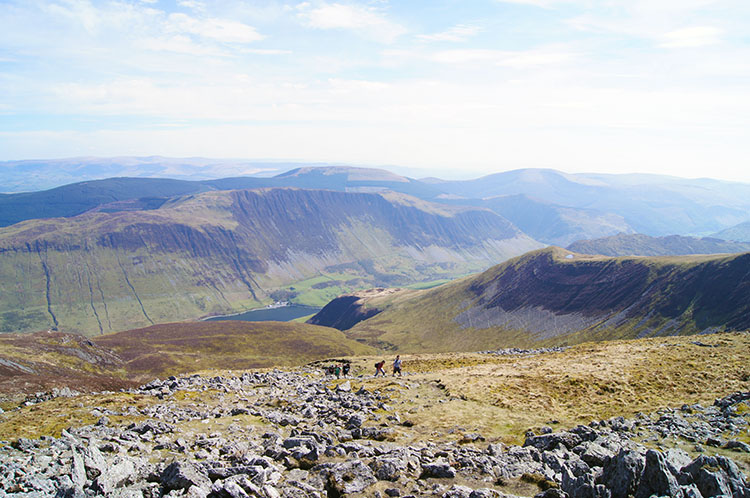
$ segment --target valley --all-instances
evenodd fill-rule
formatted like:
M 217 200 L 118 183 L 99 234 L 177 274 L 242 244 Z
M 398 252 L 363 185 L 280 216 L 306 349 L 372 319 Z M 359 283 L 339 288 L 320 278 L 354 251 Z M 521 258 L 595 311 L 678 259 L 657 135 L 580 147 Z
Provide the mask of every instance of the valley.
M 344 291 L 381 285 L 403 285 L 466 274 L 541 245 L 489 210 L 435 205 L 399 194 L 353 194 L 316 190 L 270 189 L 211 192 L 174 199 L 153 211 L 90 212 L 70 218 L 30 220 L 0 230 L 0 332 L 21 332 L 52 328 L 91 335 L 174 321 L 242 311 L 283 299 L 295 298 L 295 303 L 320 306 Z

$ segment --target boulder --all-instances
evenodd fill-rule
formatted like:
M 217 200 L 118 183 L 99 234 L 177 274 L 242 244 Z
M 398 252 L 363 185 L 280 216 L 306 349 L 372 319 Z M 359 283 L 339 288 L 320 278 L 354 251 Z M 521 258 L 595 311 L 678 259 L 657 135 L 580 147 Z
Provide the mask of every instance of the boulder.
M 542 451 L 546 451 L 554 449 L 561 445 L 568 449 L 578 446 L 583 440 L 579 435 L 569 432 L 560 432 L 554 433 L 527 437 L 524 443 L 523 447 L 530 446 L 534 447 Z
M 628 449 L 621 449 L 608 463 L 604 468 L 603 472 L 596 484 L 602 484 L 611 492 L 611 498 L 626 498 L 631 495 L 635 494 L 645 467 L 645 457 L 637 451 Z
M 422 465 L 422 472 L 419 479 L 432 478 L 454 478 L 456 475 L 456 470 L 446 462 L 435 462 Z
M 702 455 L 683 468 L 678 478 L 679 482 L 684 485 L 694 484 L 703 496 L 712 496 L 725 495 L 744 498 L 750 497 L 750 487 L 734 462 L 722 456 L 708 456 Z
M 406 471 L 406 464 L 401 458 L 376 458 L 370 463 L 370 467 L 378 480 L 387 481 L 397 481 Z
M 637 490 L 635 494 L 635 498 L 648 498 L 653 495 L 662 496 L 678 496 L 680 486 L 677 480 L 671 471 L 665 457 L 661 452 L 652 449 L 647 451 L 645 458 L 645 467 Z
M 324 470 L 326 482 L 325 486 L 330 496 L 338 493 L 338 495 L 347 494 L 360 493 L 376 482 L 377 480 L 371 469 L 360 460 L 353 460 L 336 464 Z
M 174 461 L 164 469 L 161 475 L 161 483 L 165 490 L 186 490 L 193 486 L 204 487 L 211 488 L 211 482 L 206 474 L 199 470 L 193 463 L 186 461 Z

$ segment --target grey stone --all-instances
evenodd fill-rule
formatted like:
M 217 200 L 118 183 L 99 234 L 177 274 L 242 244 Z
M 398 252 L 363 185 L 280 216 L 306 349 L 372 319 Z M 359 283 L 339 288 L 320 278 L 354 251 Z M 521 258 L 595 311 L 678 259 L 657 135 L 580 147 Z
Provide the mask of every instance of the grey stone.
M 457 485 L 453 485 L 449 490 L 442 495 L 442 498 L 469 498 L 473 490 L 467 486 Z
M 750 497 L 750 489 L 744 477 L 734 462 L 722 456 L 711 456 L 701 455 L 688 465 L 683 468 L 681 473 L 678 477 L 680 484 L 687 485 L 694 484 L 703 496 L 711 496 L 726 495 L 738 497 Z
M 326 470 L 326 488 L 329 492 L 344 494 L 360 493 L 377 481 L 371 469 L 359 460 L 353 460 L 334 465 Z
M 362 426 L 366 419 L 367 418 L 360 414 L 352 414 L 347 421 L 346 428 L 349 429 L 358 428 Z
M 662 453 L 652 449 L 647 451 L 645 458 L 645 467 L 637 490 L 635 494 L 635 498 L 647 498 L 653 495 L 662 496 L 677 496 L 680 486 L 677 480 L 670 470 L 666 459 Z
M 161 475 L 161 484 L 166 490 L 188 489 L 192 486 L 205 487 L 210 487 L 211 483 L 207 475 L 198 470 L 195 465 L 189 462 L 185 462 L 175 461 L 166 467 Z
M 106 461 L 95 443 L 91 443 L 84 449 L 83 454 L 87 478 L 92 481 L 99 477 L 102 474 L 107 471 L 108 466 Z
M 446 462 L 435 462 L 435 463 L 422 464 L 422 473 L 419 479 L 432 478 L 454 478 L 456 475 L 456 470 Z
M 596 443 L 589 443 L 585 445 L 585 450 L 580 454 L 580 458 L 587 464 L 592 467 L 604 467 L 610 460 L 614 456 L 614 452 Z
M 406 464 L 401 458 L 375 458 L 370 464 L 370 466 L 373 471 L 376 478 L 383 481 L 396 481 L 406 472 Z
M 561 445 L 568 449 L 570 449 L 580 444 L 583 440 L 579 435 L 569 432 L 560 432 L 556 433 L 527 437 L 523 447 L 532 446 L 542 451 L 552 450 Z
M 478 488 L 480 489 L 473 490 L 469 496 L 469 498 L 501 498 L 503 495 L 497 491 L 487 488 Z
M 94 481 L 93 487 L 105 495 L 112 494 L 116 489 L 131 485 L 139 479 L 138 469 L 134 460 L 128 457 L 121 456 L 117 456 Z
M 604 468 L 602 475 L 596 484 L 604 484 L 611 494 L 611 498 L 626 498 L 630 495 L 634 495 L 638 487 L 642 473 L 645 467 L 645 457 L 635 450 L 622 449 L 612 458 Z
M 741 441 L 735 440 L 729 440 L 724 446 L 725 449 L 730 449 L 741 452 L 750 453 L 750 445 Z

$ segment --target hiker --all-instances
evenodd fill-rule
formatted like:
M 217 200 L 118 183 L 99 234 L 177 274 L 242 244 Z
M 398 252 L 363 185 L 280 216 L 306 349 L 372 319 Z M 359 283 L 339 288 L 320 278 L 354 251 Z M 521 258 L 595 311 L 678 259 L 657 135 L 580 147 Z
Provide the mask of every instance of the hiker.
M 348 376 L 350 369 L 350 364 L 348 363 L 346 363 L 343 365 L 342 372 L 345 377 Z
M 340 379 L 341 367 L 339 364 L 336 364 L 334 371 L 335 376 Z
M 376 378 L 380 372 L 384 376 L 386 375 L 384 369 L 383 369 L 385 362 L 386 361 L 382 360 L 381 361 L 375 364 L 376 371 L 375 372 L 375 376 Z
M 400 358 L 400 355 L 397 355 L 397 356 L 393 363 L 393 376 L 395 376 L 397 372 L 400 377 L 402 376 L 401 367 L 402 362 Z

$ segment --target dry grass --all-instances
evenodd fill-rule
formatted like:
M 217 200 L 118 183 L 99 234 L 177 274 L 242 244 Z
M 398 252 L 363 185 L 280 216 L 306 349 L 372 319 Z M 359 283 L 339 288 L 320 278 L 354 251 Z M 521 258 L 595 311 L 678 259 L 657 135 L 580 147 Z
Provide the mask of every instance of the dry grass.
M 648 413 L 664 407 L 680 406 L 684 403 L 710 404 L 714 399 L 739 390 L 750 390 L 750 333 L 701 336 L 701 342 L 717 346 L 713 348 L 692 345 L 693 338 L 681 337 L 583 344 L 558 353 L 521 357 L 453 353 L 430 355 L 404 355 L 404 368 L 411 374 L 403 384 L 419 387 L 399 387 L 400 404 L 395 408 L 402 413 L 412 411 L 407 417 L 416 422 L 414 438 L 442 435 L 480 432 L 488 437 L 509 442 L 520 442 L 526 429 L 547 425 L 562 428 L 621 415 L 628 417 L 640 412 Z
M 738 391 L 750 391 L 750 333 L 700 335 L 699 342 L 716 347 L 694 345 L 695 337 L 678 337 L 582 344 L 562 352 L 526 357 L 461 353 L 402 355 L 405 378 L 373 377 L 375 360 L 386 359 L 388 368 L 393 355 L 348 357 L 352 364 L 350 383 L 354 392 L 361 387 L 388 394 L 391 398 L 381 416 L 397 413 L 408 424 L 396 426 L 395 441 L 402 443 L 417 441 L 460 441 L 465 433 L 479 432 L 489 441 L 521 443 L 526 429 L 549 425 L 556 430 L 615 416 L 631 417 L 639 412 L 650 413 L 665 407 L 678 407 L 685 403 L 710 404 L 716 398 Z M 132 405 L 137 408 L 159 401 L 152 397 L 118 393 L 108 395 L 61 398 L 0 415 L 0 440 L 48 435 L 59 436 L 61 428 L 95 422 L 91 407 L 104 406 L 118 412 Z M 179 392 L 171 398 L 172 402 L 188 405 L 195 403 L 211 406 L 234 401 L 237 395 L 207 391 L 203 392 Z M 188 431 L 215 429 L 223 432 L 261 424 L 254 416 L 242 420 L 232 417 L 208 422 L 197 421 L 180 429 Z M 240 372 L 206 370 L 203 375 L 235 375 Z M 728 455 L 750 469 L 743 456 L 734 453 Z M 134 421 L 111 417 L 113 424 L 125 424 Z M 750 434 L 745 429 L 738 439 L 750 442 Z M 342 380 L 331 380 L 328 387 L 333 388 Z

